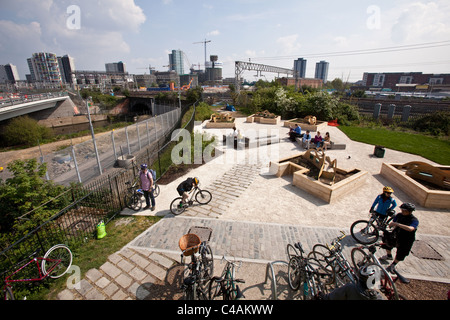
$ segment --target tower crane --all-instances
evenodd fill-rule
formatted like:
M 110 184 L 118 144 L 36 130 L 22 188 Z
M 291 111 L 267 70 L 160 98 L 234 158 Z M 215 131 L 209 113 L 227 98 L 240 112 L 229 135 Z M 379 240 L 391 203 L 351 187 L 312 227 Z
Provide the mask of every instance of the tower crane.
M 192 44 L 200 44 L 200 43 L 204 44 L 205 58 L 205 65 L 207 61 L 206 46 L 206 44 L 211 42 L 211 40 L 206 40 L 206 39 L 203 41 L 199 42 L 195 42 Z

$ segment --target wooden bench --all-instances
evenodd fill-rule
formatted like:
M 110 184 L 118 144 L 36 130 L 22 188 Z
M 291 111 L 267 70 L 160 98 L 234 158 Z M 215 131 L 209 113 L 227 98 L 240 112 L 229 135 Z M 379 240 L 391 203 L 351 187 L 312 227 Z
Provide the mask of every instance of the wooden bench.
M 234 137 L 230 136 L 228 138 L 234 140 L 234 147 L 236 150 L 239 146 L 239 149 L 254 147 L 258 147 L 271 144 L 278 143 L 280 142 L 279 136 L 275 135 L 269 135 L 271 136 L 254 137 L 254 140 L 252 140 L 248 137 L 245 137 L 239 141 L 238 139 L 234 139 Z M 223 145 L 226 145 L 227 141 L 227 135 L 223 135 Z

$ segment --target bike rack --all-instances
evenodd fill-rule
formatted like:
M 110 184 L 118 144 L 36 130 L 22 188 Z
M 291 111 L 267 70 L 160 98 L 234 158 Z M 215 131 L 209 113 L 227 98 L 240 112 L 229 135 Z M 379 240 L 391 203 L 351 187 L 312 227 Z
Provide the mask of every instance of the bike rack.
M 266 273 L 265 280 L 264 284 L 268 284 L 267 283 L 269 272 L 269 267 L 272 275 L 272 289 L 273 299 L 276 300 L 277 300 L 277 290 L 275 277 L 275 273 L 273 267 L 274 264 L 283 264 L 288 265 L 288 262 L 279 260 L 277 261 L 269 262 L 267 265 L 266 269 Z

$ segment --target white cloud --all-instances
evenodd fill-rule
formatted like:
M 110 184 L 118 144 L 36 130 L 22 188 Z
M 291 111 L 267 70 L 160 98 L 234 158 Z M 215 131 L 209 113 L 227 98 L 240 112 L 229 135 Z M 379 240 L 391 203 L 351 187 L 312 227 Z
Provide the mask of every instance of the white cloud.
M 405 43 L 412 42 L 416 43 L 423 42 L 430 42 L 436 40 L 447 40 L 450 36 L 450 26 L 448 18 L 450 11 L 450 2 L 446 0 L 423 3 L 421 2 L 408 3 L 403 7 L 398 8 L 398 15 L 395 22 L 392 26 L 391 31 L 391 36 L 392 40 L 398 43 Z
M 220 35 L 220 31 L 218 30 L 214 30 L 214 31 L 209 32 L 208 31 L 207 36 L 216 36 Z
M 276 40 L 276 42 L 279 46 L 277 50 L 278 54 L 283 55 L 288 55 L 298 53 L 301 47 L 300 43 L 296 42 L 299 36 L 298 34 L 294 34 L 292 35 L 291 35 L 280 37 Z

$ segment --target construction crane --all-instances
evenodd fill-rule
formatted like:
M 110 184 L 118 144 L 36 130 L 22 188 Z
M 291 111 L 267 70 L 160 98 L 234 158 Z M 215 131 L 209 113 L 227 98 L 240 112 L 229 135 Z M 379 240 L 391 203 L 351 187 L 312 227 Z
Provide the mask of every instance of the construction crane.
M 203 41 L 199 42 L 195 42 L 192 44 L 200 44 L 200 43 L 204 44 L 205 58 L 205 64 L 207 61 L 207 57 L 206 48 L 206 44 L 211 42 L 211 40 L 206 40 L 206 39 Z
M 139 69 L 148 69 L 150 74 L 152 74 L 152 70 L 156 70 L 155 69 L 153 66 L 152 68 L 150 64 L 148 67 L 136 68 Z

